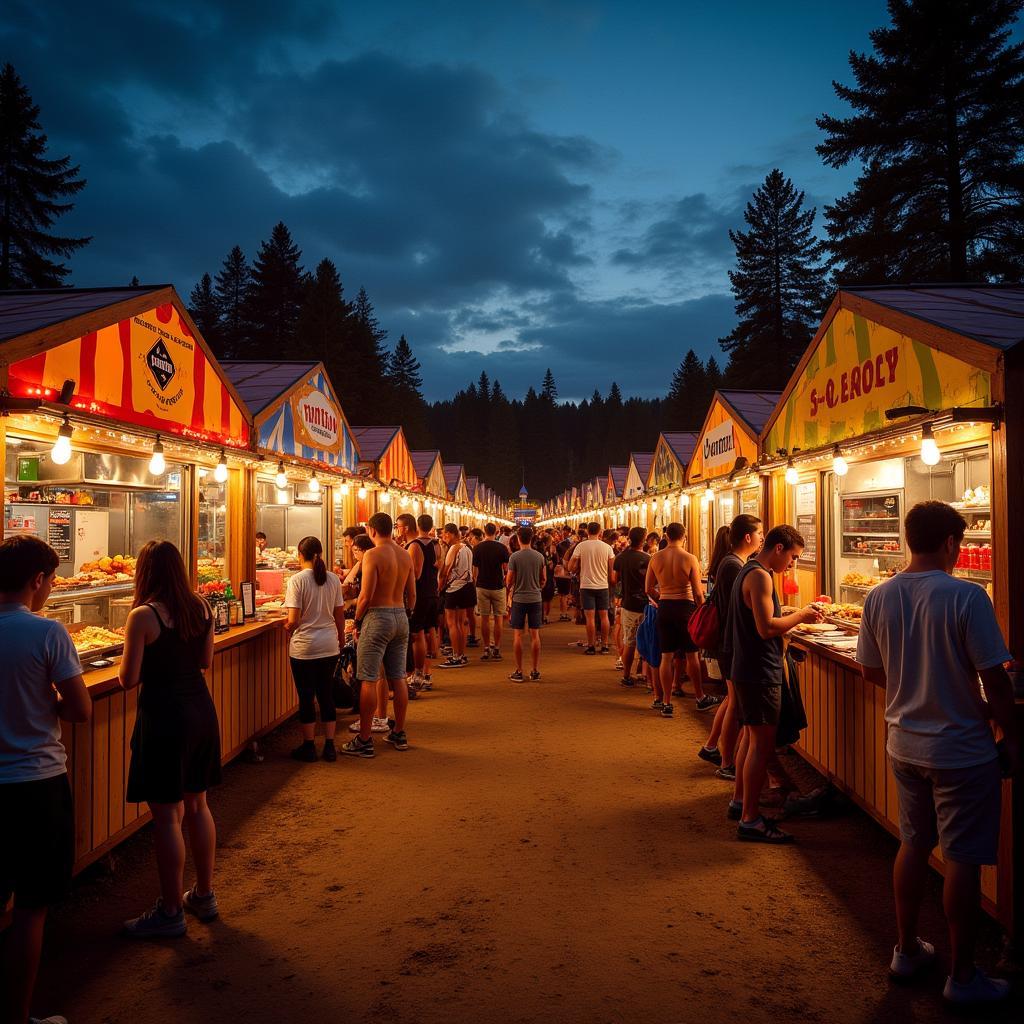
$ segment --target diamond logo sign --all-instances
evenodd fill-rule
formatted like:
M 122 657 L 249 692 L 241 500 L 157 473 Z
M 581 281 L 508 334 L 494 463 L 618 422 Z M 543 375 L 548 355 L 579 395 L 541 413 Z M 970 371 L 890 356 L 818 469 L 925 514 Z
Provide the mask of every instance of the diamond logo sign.
M 157 340 L 145 357 L 150 370 L 162 391 L 166 389 L 175 373 L 175 367 L 167 348 L 162 340 Z

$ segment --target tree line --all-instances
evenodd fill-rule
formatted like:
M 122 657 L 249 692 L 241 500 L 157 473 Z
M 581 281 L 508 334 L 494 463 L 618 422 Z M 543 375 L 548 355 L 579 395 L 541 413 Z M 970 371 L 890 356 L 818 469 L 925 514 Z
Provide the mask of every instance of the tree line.
M 715 386 L 778 390 L 787 382 L 837 286 L 860 284 L 1020 281 L 1024 266 L 1024 46 L 1010 40 L 1024 0 L 888 0 L 889 23 L 870 34 L 871 51 L 848 57 L 852 84 L 833 83 L 837 98 L 852 110 L 848 117 L 824 113 L 816 122 L 824 137 L 816 150 L 827 167 L 859 166 L 853 189 L 826 207 L 820 229 L 803 193 L 779 167 L 769 173 L 745 206 L 743 227 L 729 232 L 736 254 L 730 276 L 737 326 L 718 343 L 727 365 L 697 356 L 711 338 L 679 339 L 678 351 L 686 350 L 663 399 L 624 399 L 617 383 L 578 404 L 559 402 L 552 372 L 521 399 L 510 397 L 484 374 L 444 402 L 425 403 L 419 364 L 404 336 L 391 348 L 364 287 L 348 300 L 336 265 L 324 258 L 308 271 L 286 225 L 279 222 L 251 259 L 235 245 L 214 274 L 204 274 L 189 297 L 190 311 L 218 354 L 226 358 L 323 360 L 352 422 L 402 422 L 414 447 L 440 447 L 448 460 L 463 461 L 502 494 L 518 491 L 525 466 L 531 490 L 542 498 L 626 460 L 629 451 L 651 447 L 659 429 L 699 429 Z M 69 273 L 65 262 L 90 239 L 61 236 L 52 229 L 86 183 L 69 157 L 50 159 L 34 102 L 9 63 L 0 75 L 0 288 L 60 287 Z

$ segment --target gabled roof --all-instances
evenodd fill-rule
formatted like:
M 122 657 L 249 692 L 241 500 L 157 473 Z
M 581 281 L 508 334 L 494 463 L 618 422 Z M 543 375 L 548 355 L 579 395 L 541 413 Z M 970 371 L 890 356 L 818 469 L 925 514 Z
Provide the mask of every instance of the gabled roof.
M 670 449 L 684 467 L 688 464 L 691 456 L 696 446 L 699 436 L 699 432 L 683 431 L 679 432 L 663 432 L 662 436 Z
M 460 464 L 446 464 L 444 466 L 444 473 L 446 485 L 450 493 L 454 494 L 455 491 L 458 486 L 460 479 L 464 474 L 464 467 Z
M 641 453 L 635 452 L 630 452 L 630 460 L 636 465 L 637 471 L 642 480 L 646 482 L 652 462 L 654 458 L 654 452 L 645 452 Z
M 224 360 L 220 364 L 253 415 L 257 416 L 297 383 L 307 377 L 319 366 L 318 362 L 295 361 L 285 362 Z
M 391 444 L 401 428 L 397 426 L 352 426 L 352 432 L 356 439 L 361 455 L 362 460 L 368 462 L 375 462 L 381 458 Z
M 924 285 L 855 286 L 842 288 L 841 293 L 856 296 L 1001 350 L 1007 350 L 1024 341 L 1024 286 L 1019 284 L 997 285 Z
M 475 493 L 479 485 L 479 478 L 475 476 L 471 476 L 466 478 L 467 491 L 471 500 L 475 497 Z
M 434 463 L 440 456 L 439 450 L 418 450 L 409 452 L 418 476 L 425 477 L 430 473 Z
M 614 488 L 616 495 L 621 496 L 625 484 L 628 471 L 628 466 L 609 466 L 609 472 Z
M 23 335 L 98 311 L 125 301 L 134 300 L 169 289 L 169 284 L 116 288 L 68 288 L 0 291 L 0 341 L 13 337 Z M 82 332 L 70 333 L 69 339 Z
M 731 408 L 751 429 L 755 436 L 759 435 L 770 418 L 783 393 L 772 391 L 730 390 L 718 390 L 715 395 L 723 399 Z

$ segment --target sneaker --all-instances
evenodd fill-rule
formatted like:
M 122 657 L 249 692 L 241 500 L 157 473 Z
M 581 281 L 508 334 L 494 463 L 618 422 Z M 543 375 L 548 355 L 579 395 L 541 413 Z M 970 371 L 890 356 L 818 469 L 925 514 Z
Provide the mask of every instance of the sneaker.
M 508 677 L 510 681 L 520 682 L 524 681 L 523 673 L 519 670 L 515 670 Z
M 325 740 L 321 755 L 323 761 L 328 762 L 336 762 L 337 758 L 337 751 L 333 740 Z
M 124 922 L 124 932 L 134 938 L 167 938 L 184 936 L 187 928 L 183 909 L 179 908 L 178 914 L 171 916 L 163 911 L 162 898 L 157 900 L 153 909 L 142 914 L 138 917 Z
M 614 668 L 619 671 L 623 671 L 624 667 L 621 657 L 618 657 L 615 664 Z
M 635 680 L 631 677 L 623 677 L 620 681 L 620 686 L 631 688 L 635 687 Z
M 429 692 L 433 690 L 431 674 L 423 674 L 420 688 L 422 691 Z
M 479 639 L 475 636 L 470 636 L 467 639 L 466 647 L 471 648 L 477 648 L 480 646 Z
M 906 980 L 912 977 L 933 963 L 935 958 L 935 950 L 933 945 L 922 940 L 918 936 L 916 940 L 917 948 L 913 953 L 900 953 L 898 947 L 894 947 L 889 973 L 892 978 L 898 980 Z
M 502 660 L 502 655 L 500 649 L 496 647 L 492 648 L 491 660 L 496 661 Z
M 710 695 L 706 695 L 696 701 L 695 706 L 698 711 L 703 712 L 712 710 L 716 708 L 721 701 L 717 698 Z
M 951 976 L 947 977 L 942 996 L 947 1002 L 959 1005 L 997 1002 L 1007 997 L 1010 991 L 1010 984 L 1006 980 L 989 978 L 984 972 L 976 967 L 974 977 L 967 983 L 956 982 Z
M 374 716 L 372 720 L 371 732 L 376 733 L 385 733 L 389 731 L 388 721 L 387 717 L 381 718 Z
M 793 835 L 778 828 L 775 819 L 760 817 L 753 822 L 746 823 L 741 820 L 737 829 L 737 836 L 739 840 L 778 845 L 791 843 L 796 839 Z
M 491 647 L 485 647 L 483 655 L 481 657 L 481 661 L 487 661 L 491 660 Z
M 594 646 L 587 646 L 584 651 L 584 655 L 592 656 L 596 654 L 596 650 Z
M 604 655 L 610 653 L 610 648 L 606 645 L 602 645 L 599 649 L 599 654 Z
M 709 749 L 703 745 L 698 752 L 698 757 L 707 762 L 715 765 L 720 766 L 722 762 L 722 757 L 720 752 L 717 748 Z
M 359 733 L 360 729 L 360 720 L 358 717 L 349 725 L 348 730 L 352 733 Z
M 661 709 L 661 713 L 662 717 L 672 717 L 674 713 L 674 706 L 670 703 L 664 703 Z
M 341 753 L 346 755 L 367 758 L 373 758 L 375 754 L 374 746 L 372 738 L 364 740 L 359 736 L 357 736 L 342 746 Z
M 216 895 L 212 892 L 203 897 L 197 895 L 194 886 L 184 894 L 181 901 L 184 910 L 196 916 L 200 922 L 207 923 L 217 918 L 219 913 Z
M 466 655 L 462 655 L 458 660 L 459 666 L 460 667 L 468 666 L 469 660 Z
M 660 711 L 663 709 L 664 705 L 663 701 L 657 699 L 652 702 L 651 709 L 655 711 Z
M 314 743 L 311 741 L 303 741 L 300 745 L 293 749 L 290 755 L 292 759 L 299 761 L 312 763 L 317 761 L 317 755 Z
M 729 820 L 740 821 L 742 816 L 742 802 L 734 800 L 730 800 L 727 811 L 727 816 Z
M 537 670 L 531 671 L 531 672 L 529 677 L 531 681 L 539 681 L 541 677 L 541 673 Z
M 463 662 L 462 662 L 461 658 L 452 655 L 445 660 L 439 663 L 436 667 L 443 669 L 448 669 L 462 667 Z
M 717 778 L 727 781 L 735 782 L 736 777 L 736 772 L 735 765 L 723 765 L 716 770 L 715 775 Z
M 404 730 L 398 731 L 392 727 L 387 736 L 386 741 L 392 744 L 396 750 L 405 751 L 409 749 L 409 746 L 406 734 Z

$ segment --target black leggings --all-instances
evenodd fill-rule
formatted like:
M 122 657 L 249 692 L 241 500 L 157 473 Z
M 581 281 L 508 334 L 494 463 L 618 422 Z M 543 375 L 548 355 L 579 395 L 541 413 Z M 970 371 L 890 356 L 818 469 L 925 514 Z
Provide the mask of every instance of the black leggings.
M 336 722 L 336 708 L 333 696 L 333 678 L 338 655 L 328 657 L 308 660 L 290 658 L 292 673 L 299 699 L 299 719 L 302 724 L 315 723 L 317 719 L 315 703 L 319 706 L 321 722 Z

